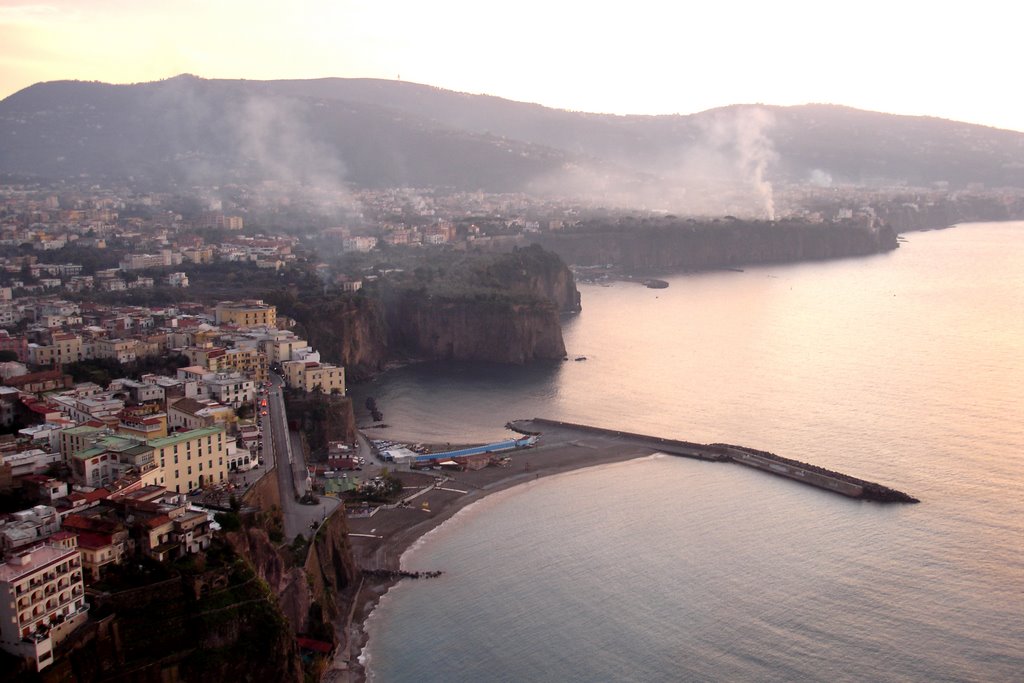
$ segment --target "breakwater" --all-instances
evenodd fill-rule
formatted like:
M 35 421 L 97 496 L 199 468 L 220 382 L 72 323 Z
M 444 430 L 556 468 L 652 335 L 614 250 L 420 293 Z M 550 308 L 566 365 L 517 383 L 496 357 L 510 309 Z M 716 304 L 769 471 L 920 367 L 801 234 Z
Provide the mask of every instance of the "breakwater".
M 916 503 L 920 501 L 910 495 L 883 485 L 764 451 L 727 444 L 702 444 L 604 428 L 539 418 L 528 420 L 518 420 L 507 423 L 508 428 L 523 434 L 552 436 L 556 440 L 570 440 L 573 432 L 618 438 L 671 455 L 720 462 L 731 462 L 849 497 L 880 502 Z

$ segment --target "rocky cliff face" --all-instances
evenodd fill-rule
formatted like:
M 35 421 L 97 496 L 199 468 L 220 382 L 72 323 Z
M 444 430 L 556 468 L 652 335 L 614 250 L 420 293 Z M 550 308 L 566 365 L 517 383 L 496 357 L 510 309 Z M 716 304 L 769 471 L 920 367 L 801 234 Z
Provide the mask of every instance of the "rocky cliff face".
M 579 232 L 544 236 L 542 244 L 569 262 L 579 265 L 615 264 L 630 272 L 660 272 L 683 269 L 695 270 L 756 264 L 815 260 L 867 255 L 897 248 L 898 244 L 893 230 L 887 227 L 875 229 L 856 223 L 822 225 L 799 222 L 765 222 L 721 221 L 710 224 L 672 220 L 632 226 L 630 230 L 620 226 L 584 226 Z
M 357 580 L 359 569 L 355 566 L 347 536 L 348 528 L 343 514 L 334 514 L 320 529 L 312 540 L 301 566 L 297 566 L 293 548 L 276 546 L 262 529 L 252 528 L 230 535 L 232 546 L 251 562 L 257 574 L 277 597 L 281 611 L 286 618 L 293 634 L 309 634 L 327 641 L 333 641 L 333 621 L 338 615 L 338 598 Z
M 381 370 L 390 358 L 390 351 L 382 307 L 378 300 L 362 296 L 346 296 L 317 302 L 313 305 L 300 305 L 285 308 L 286 312 L 296 318 L 302 325 L 312 345 L 319 350 L 324 358 L 342 365 L 346 368 L 346 378 L 351 381 L 363 379 Z
M 522 364 L 534 360 L 562 358 L 565 354 L 558 313 L 554 305 L 549 303 L 519 304 L 503 300 L 437 301 L 411 294 L 389 309 L 393 348 L 401 350 L 410 357 L 428 360 L 464 360 Z
M 227 562 L 144 587 L 90 596 L 92 618 L 77 637 L 71 650 L 35 680 L 81 683 L 103 683 L 117 681 L 162 681 L 166 683 L 303 681 L 303 672 L 296 642 L 276 599 L 250 565 L 226 552 L 218 555 Z M 196 564 L 208 563 L 208 555 Z
M 580 297 L 571 272 L 558 256 L 535 245 L 504 254 L 479 254 L 463 257 L 464 261 L 448 265 L 443 276 L 427 268 L 388 276 L 374 288 L 361 294 L 312 303 L 298 302 L 283 307 L 283 312 L 297 318 L 312 345 L 321 351 L 325 359 L 343 364 L 350 379 L 356 382 L 382 369 L 388 361 L 445 359 L 521 363 L 537 360 L 562 358 L 565 353 L 558 314 L 580 310 Z

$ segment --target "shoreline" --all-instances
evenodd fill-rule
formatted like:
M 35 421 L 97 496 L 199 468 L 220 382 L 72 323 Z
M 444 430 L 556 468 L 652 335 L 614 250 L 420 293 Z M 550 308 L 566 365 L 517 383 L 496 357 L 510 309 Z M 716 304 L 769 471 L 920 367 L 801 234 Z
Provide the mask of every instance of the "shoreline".
M 371 517 L 347 519 L 349 542 L 356 565 L 361 569 L 399 572 L 402 556 L 422 538 L 468 506 L 494 493 L 545 477 L 608 464 L 624 462 L 661 453 L 714 464 L 733 463 L 749 466 L 822 490 L 832 491 L 857 500 L 874 500 L 880 502 L 918 502 L 905 494 L 875 484 L 761 451 L 722 444 L 706 445 L 541 419 L 510 421 L 508 428 L 523 434 L 541 434 L 541 440 L 533 447 L 501 453 L 509 458 L 509 466 L 447 473 L 401 471 L 403 483 L 419 490 L 407 496 L 409 506 L 381 508 Z M 363 654 L 369 638 L 365 625 L 381 599 L 402 578 L 397 575 L 390 578 L 363 578 L 352 603 L 345 605 L 351 617 L 344 630 L 346 641 L 338 650 L 345 653 L 335 664 L 346 673 L 349 681 L 367 681 Z M 907 497 L 902 499 L 869 495 L 861 484 L 873 486 Z M 328 671 L 323 680 L 331 680 L 334 669 Z M 844 478 L 838 485 L 832 480 L 836 477 Z
M 628 439 L 603 435 L 582 435 L 570 441 L 555 440 L 551 443 L 506 453 L 512 458 L 510 468 L 489 467 L 482 470 L 459 472 L 445 480 L 443 486 L 418 496 L 414 507 L 382 509 L 371 518 L 347 518 L 350 544 L 356 564 L 362 569 L 400 570 L 402 557 L 415 543 L 468 506 L 490 495 L 540 478 L 654 455 L 661 451 L 649 445 L 633 443 Z M 368 639 L 366 624 L 382 597 L 402 579 L 397 577 L 385 579 L 364 578 L 352 603 L 342 606 L 349 609 L 351 619 L 344 631 L 352 640 L 339 645 L 339 651 L 348 652 L 347 671 L 349 681 L 367 681 L 366 670 L 362 658 Z M 420 506 L 425 501 L 431 512 L 424 512 Z M 332 672 L 328 670 L 322 680 L 330 680 Z M 421 477 L 434 479 L 432 475 L 414 474 Z

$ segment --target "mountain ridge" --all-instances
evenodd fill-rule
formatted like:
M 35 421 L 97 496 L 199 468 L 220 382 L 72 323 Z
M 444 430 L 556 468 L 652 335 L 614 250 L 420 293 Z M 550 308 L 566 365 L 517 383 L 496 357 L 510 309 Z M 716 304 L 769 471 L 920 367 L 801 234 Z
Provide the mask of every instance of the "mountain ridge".
M 654 197 L 717 192 L 724 186 L 739 186 L 756 195 L 760 183 L 805 184 L 1024 187 L 1024 133 L 933 117 L 887 114 L 831 104 L 779 105 L 731 105 L 687 115 L 620 115 L 568 111 L 487 95 L 461 93 L 405 81 L 333 78 L 265 81 L 207 79 L 184 74 L 164 81 L 122 85 L 80 81 L 53 81 L 32 85 L 0 101 L 0 171 L 48 177 L 87 176 L 150 178 L 157 182 L 216 183 L 269 178 L 304 183 L 323 180 L 366 187 L 413 186 L 573 195 L 587 192 L 613 200 L 641 190 Z

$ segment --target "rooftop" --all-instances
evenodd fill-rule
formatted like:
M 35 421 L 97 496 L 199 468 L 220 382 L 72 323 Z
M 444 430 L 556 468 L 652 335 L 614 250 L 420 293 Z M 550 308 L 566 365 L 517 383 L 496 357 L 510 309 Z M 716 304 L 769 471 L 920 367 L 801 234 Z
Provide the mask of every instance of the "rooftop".
M 199 438 L 225 432 L 222 426 L 211 426 L 196 429 L 184 432 L 180 432 L 161 438 L 148 441 L 149 446 L 156 448 L 172 445 L 188 441 L 195 438 Z
M 42 545 L 25 552 L 17 554 L 0 567 L 0 582 L 11 582 L 16 581 L 45 567 L 69 557 L 78 555 L 79 550 L 62 548 L 54 545 Z

